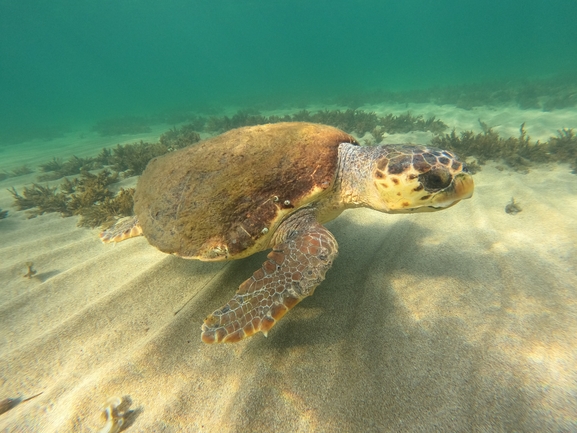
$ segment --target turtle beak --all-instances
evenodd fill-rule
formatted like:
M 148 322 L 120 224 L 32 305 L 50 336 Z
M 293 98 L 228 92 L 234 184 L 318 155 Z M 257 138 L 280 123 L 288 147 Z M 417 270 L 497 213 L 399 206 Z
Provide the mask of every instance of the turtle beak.
M 438 194 L 434 199 L 434 204 L 429 207 L 436 209 L 441 209 L 448 208 L 456 204 L 461 200 L 470 198 L 473 194 L 474 188 L 474 182 L 472 177 L 470 174 L 462 172 L 455 176 L 451 185 L 444 190 L 438 193 Z
M 473 179 L 471 175 L 467 173 L 461 173 L 454 177 L 453 184 L 456 196 L 458 196 L 460 200 L 465 199 L 472 197 L 474 189 L 474 183 Z

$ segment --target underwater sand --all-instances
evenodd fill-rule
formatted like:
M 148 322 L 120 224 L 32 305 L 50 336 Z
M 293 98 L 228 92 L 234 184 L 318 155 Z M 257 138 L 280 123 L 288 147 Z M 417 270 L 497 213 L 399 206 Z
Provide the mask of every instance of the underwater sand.
M 0 399 L 36 396 L 0 416 L 0 430 L 19 432 L 95 432 L 104 426 L 100 408 L 111 396 L 125 397 L 133 411 L 129 432 L 230 431 L 306 432 L 311 431 L 518 431 L 531 432 L 577 430 L 577 177 L 564 165 L 542 166 L 522 175 L 490 163 L 475 175 L 476 195 L 448 210 L 432 214 L 390 216 L 369 210 L 348 211 L 328 225 L 340 244 L 340 254 L 315 295 L 297 306 L 264 338 L 261 334 L 234 345 L 210 346 L 200 342 L 200 326 L 205 316 L 228 301 L 237 287 L 263 263 L 266 253 L 227 263 L 189 261 L 159 253 L 143 237 L 112 246 L 100 243 L 96 230 L 76 228 L 77 219 L 50 214 L 29 220 L 11 207 L 12 198 L 4 188 L 32 183 L 36 174 L 0 181 L 0 208 L 9 210 L 8 218 L 0 221 Z M 560 127 L 575 127 L 561 113 L 520 114 L 488 110 L 513 136 L 525 119 L 530 136 L 545 139 Z M 478 127 L 479 113 L 440 107 L 434 113 L 452 127 Z M 62 142 L 62 156 L 83 155 L 86 143 Z M 503 211 L 513 196 L 524 210 L 514 216 Z M 38 274 L 30 280 L 23 277 L 26 261 L 33 261 Z M 57 155 L 52 142 L 38 163 Z M 119 142 L 109 138 L 88 155 Z M 24 164 L 12 153 L 15 167 Z M 17 148 L 5 148 L 6 156 Z M 39 156 L 27 154 L 28 162 Z

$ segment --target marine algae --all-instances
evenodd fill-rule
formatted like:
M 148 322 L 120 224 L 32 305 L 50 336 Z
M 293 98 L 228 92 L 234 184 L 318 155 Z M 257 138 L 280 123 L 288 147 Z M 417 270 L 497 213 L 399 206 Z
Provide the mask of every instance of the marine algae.
M 103 164 L 94 158 L 89 157 L 87 158 L 81 158 L 73 155 L 70 159 L 63 163 L 59 159 L 55 158 L 48 162 L 40 165 L 41 172 L 47 173 L 38 177 L 38 181 L 42 182 L 45 181 L 56 180 L 66 176 L 69 176 L 79 174 L 84 171 L 93 170 L 102 168 Z
M 13 170 L 8 172 L 6 171 L 0 172 L 0 181 L 13 177 L 17 177 L 32 173 L 35 171 L 31 169 L 28 166 L 24 165 L 22 166 L 17 168 Z
M 72 182 L 68 181 L 64 183 L 66 191 L 71 191 L 68 203 L 68 208 L 74 214 L 78 214 L 80 209 L 89 207 L 96 203 L 113 196 L 113 192 L 107 187 L 112 184 L 118 182 L 118 173 L 112 173 L 108 170 L 104 170 L 96 175 L 89 172 L 84 172 L 81 178 L 75 178 Z
M 266 117 L 256 113 L 252 114 L 246 111 L 239 111 L 232 118 L 226 117 L 211 117 L 205 122 L 204 131 L 221 133 L 235 128 L 260 124 L 284 122 L 310 122 L 331 125 L 350 133 L 354 132 L 360 135 L 374 131 L 378 126 L 383 132 L 392 133 L 404 133 L 412 131 L 430 131 L 434 133 L 440 133 L 447 129 L 447 125 L 440 120 L 433 117 L 425 120 L 422 115 L 414 116 L 409 112 L 397 116 L 392 114 L 379 117 L 376 113 L 353 109 L 342 110 L 324 110 L 313 113 L 306 110 L 302 110 L 292 115 Z
M 21 196 L 13 186 L 8 190 L 12 195 L 14 199 L 14 205 L 17 210 L 27 210 L 27 218 L 33 218 L 44 213 L 57 212 L 64 216 L 68 216 L 72 215 L 67 206 L 68 198 L 61 192 L 57 192 L 57 187 L 43 186 L 35 183 L 30 187 L 25 187 Z
M 448 134 L 437 136 L 432 139 L 431 144 L 436 147 L 454 151 L 463 158 L 474 157 L 479 165 L 485 164 L 488 160 L 501 161 L 515 170 L 525 172 L 533 165 L 551 160 L 551 156 L 547 145 L 538 141 L 533 143 L 526 133 L 524 122 L 520 127 L 519 137 L 511 137 L 505 140 L 483 122 L 479 121 L 484 132 L 476 134 L 472 131 L 464 131 L 457 135 L 455 128 Z
M 24 164 L 23 166 L 16 168 L 9 173 L 10 178 L 11 177 L 16 177 L 21 176 L 35 172 Z
M 572 73 L 564 76 L 560 75 L 544 79 L 537 79 L 517 81 L 506 80 L 418 89 L 403 91 L 389 91 L 381 89 L 341 96 L 329 102 L 351 107 L 357 107 L 367 104 L 395 103 L 399 104 L 414 103 L 429 103 L 437 105 L 452 105 L 465 110 L 471 110 L 476 107 L 485 106 L 491 107 L 509 105 L 516 105 L 523 109 L 534 109 L 549 111 L 577 106 L 577 83 Z
M 136 143 L 123 145 L 118 145 L 111 150 L 105 149 L 100 153 L 96 159 L 105 165 L 109 165 L 112 169 L 123 173 L 123 177 L 128 177 L 142 174 L 148 163 L 152 158 L 160 156 L 169 152 L 175 150 L 185 147 L 200 141 L 200 135 L 189 125 L 185 125 L 178 129 L 174 128 L 161 135 L 159 141 L 155 143 L 150 143 L 142 141 Z
M 133 203 L 134 188 L 122 189 L 113 197 L 107 197 L 103 200 L 93 205 L 83 208 L 79 212 L 81 218 L 78 224 L 79 227 L 88 227 L 92 228 L 102 226 L 104 230 L 109 227 L 118 219 L 122 217 L 133 215 Z
M 66 178 L 59 187 L 42 186 L 34 183 L 31 187 L 25 187 L 21 196 L 14 187 L 9 190 L 15 200 L 14 205 L 19 210 L 27 210 L 28 217 L 32 218 L 45 213 L 58 212 L 64 217 L 75 215 L 81 216 L 77 226 L 88 227 L 96 227 L 114 218 L 132 215 L 132 197 L 134 192 L 133 188 L 122 189 L 116 194 L 108 187 L 117 182 L 119 178 L 117 171 L 113 173 L 108 170 L 104 170 L 96 174 L 84 171 L 81 176 L 72 180 Z
M 194 125 L 189 124 L 178 128 L 174 127 L 160 136 L 159 141 L 168 151 L 171 151 L 183 148 L 200 141 L 200 135 L 196 131 Z
M 548 150 L 554 160 L 558 162 L 568 162 L 573 173 L 577 175 L 577 136 L 573 129 L 562 129 L 557 131 L 557 137 L 551 137 L 548 143 Z

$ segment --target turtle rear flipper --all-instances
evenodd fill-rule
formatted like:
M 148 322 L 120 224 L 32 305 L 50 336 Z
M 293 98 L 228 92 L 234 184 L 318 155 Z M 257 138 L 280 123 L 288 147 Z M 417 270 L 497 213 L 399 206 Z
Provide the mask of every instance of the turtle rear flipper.
M 289 230 L 289 234 L 282 243 L 276 244 L 260 269 L 241 285 L 233 298 L 224 306 L 207 317 L 202 327 L 202 340 L 206 343 L 235 342 L 259 332 L 266 334 L 286 313 L 304 298 L 313 294 L 316 287 L 324 280 L 326 271 L 330 268 L 338 252 L 338 245 L 332 234 L 316 221 L 308 221 L 303 225 L 297 226 L 296 230 Z
M 118 242 L 123 241 L 123 240 L 142 235 L 142 229 L 136 216 L 133 216 L 120 219 L 112 226 L 108 229 L 100 233 L 100 237 L 103 243 Z

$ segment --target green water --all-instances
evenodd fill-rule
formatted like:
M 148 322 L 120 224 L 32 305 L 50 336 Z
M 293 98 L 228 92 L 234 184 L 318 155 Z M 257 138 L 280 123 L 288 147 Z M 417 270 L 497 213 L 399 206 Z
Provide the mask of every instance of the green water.
M 116 116 L 148 114 L 170 109 L 204 110 L 227 106 L 299 106 L 374 90 L 408 90 L 467 83 L 508 82 L 554 75 L 577 76 L 577 2 L 570 0 L 488 0 L 479 2 L 410 0 L 406 1 L 272 1 L 268 0 L 188 1 L 42 1 L 0 0 L 0 137 L 9 140 L 11 133 L 42 125 L 66 126 Z

